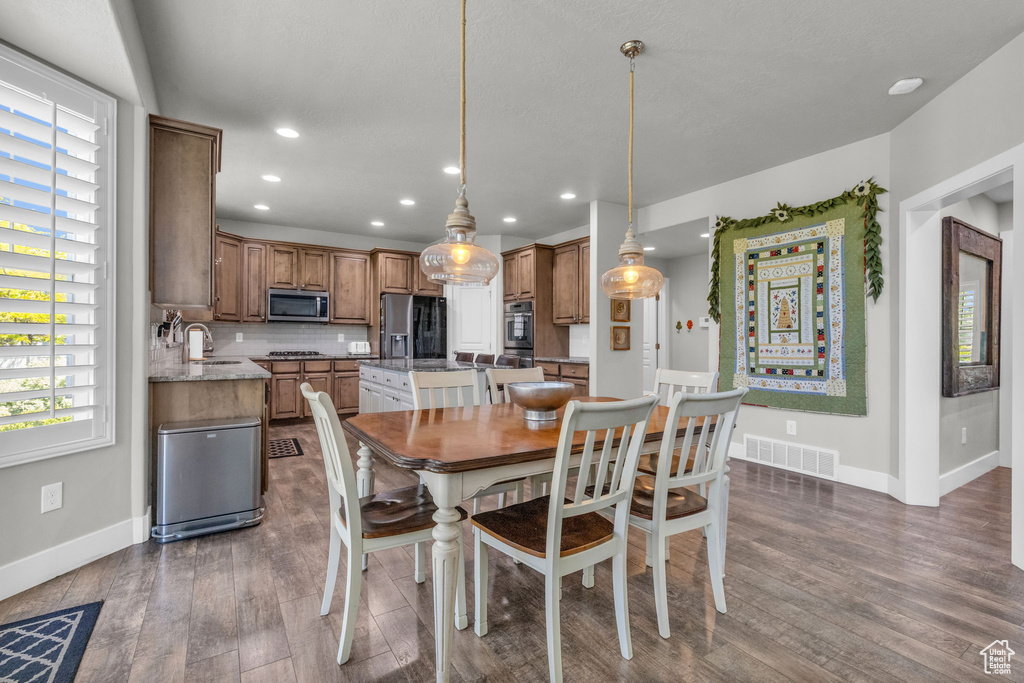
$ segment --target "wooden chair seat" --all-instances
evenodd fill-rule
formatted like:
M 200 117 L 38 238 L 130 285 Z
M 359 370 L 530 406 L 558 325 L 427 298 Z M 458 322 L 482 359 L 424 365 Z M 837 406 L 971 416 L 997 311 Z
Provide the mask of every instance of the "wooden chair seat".
M 365 496 L 359 499 L 362 518 L 363 538 L 384 538 L 432 528 L 436 525 L 432 518 L 437 509 L 426 486 L 421 484 Z M 457 507 L 462 521 L 469 517 L 464 509 Z M 341 514 L 344 519 L 343 508 Z
M 659 459 L 659 452 L 641 454 L 639 461 L 638 468 L 638 474 L 645 474 L 656 475 Z M 681 451 L 681 449 L 674 449 L 671 465 L 671 472 L 677 472 Z M 686 465 L 686 472 L 692 470 L 694 459 L 694 448 L 691 448 L 691 452 Z
M 686 488 L 668 489 L 665 519 L 676 519 L 698 513 L 707 509 L 708 503 L 707 499 L 696 492 Z M 654 481 L 646 478 L 637 478 L 631 503 L 631 515 L 649 520 L 653 520 L 654 508 Z M 593 486 L 587 488 L 587 495 L 593 495 Z M 609 492 L 605 485 L 605 493 Z
M 525 553 L 542 558 L 546 555 L 546 539 L 550 496 L 543 496 L 521 503 L 474 515 L 471 519 L 472 524 L 504 542 Z M 565 557 L 599 545 L 612 539 L 614 528 L 612 523 L 597 512 L 563 518 L 560 552 L 560 556 Z

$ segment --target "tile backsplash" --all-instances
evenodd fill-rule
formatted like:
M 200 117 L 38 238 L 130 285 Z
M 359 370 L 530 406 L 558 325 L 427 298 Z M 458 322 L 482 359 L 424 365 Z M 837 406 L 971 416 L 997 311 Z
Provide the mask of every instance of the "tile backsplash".
M 213 323 L 209 325 L 214 341 L 214 354 L 223 356 L 230 355 L 264 355 L 271 351 L 286 351 L 290 350 L 315 351 L 331 354 L 346 353 L 350 341 L 367 341 L 369 328 L 365 326 L 331 325 L 312 323 L 275 323 L 253 324 Z M 235 341 L 238 333 L 243 335 L 243 341 Z M 344 334 L 344 341 L 338 342 L 338 334 Z
M 573 357 L 589 357 L 590 353 L 590 324 L 583 325 L 569 325 L 569 355 Z

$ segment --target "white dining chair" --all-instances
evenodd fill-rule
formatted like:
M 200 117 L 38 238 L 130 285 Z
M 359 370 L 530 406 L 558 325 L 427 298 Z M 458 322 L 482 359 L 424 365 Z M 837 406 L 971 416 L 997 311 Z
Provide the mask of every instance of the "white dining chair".
M 425 542 L 432 540 L 433 516 L 437 509 L 428 490 L 421 484 L 358 498 L 354 468 L 336 409 L 327 393 L 314 391 L 309 383 L 303 383 L 300 388 L 311 409 L 319 438 L 326 472 L 330 504 L 330 540 L 328 566 L 320 615 L 327 615 L 330 609 L 340 562 L 341 544 L 346 546 L 346 586 L 342 628 L 337 659 L 339 666 L 349 659 L 355 631 L 361 591 L 362 571 L 360 559 L 363 554 L 414 544 L 414 581 L 422 584 L 425 579 Z M 465 565 L 459 537 L 460 549 L 455 620 L 457 628 L 464 629 L 468 623 L 465 589 Z M 464 521 L 468 514 L 461 508 L 456 508 Z
M 634 487 L 637 463 L 657 397 L 653 394 L 636 399 L 596 403 L 571 402 L 566 406 L 555 456 L 551 495 L 472 516 L 475 552 L 475 631 L 479 637 L 487 633 L 488 548 L 499 550 L 544 575 L 549 680 L 562 681 L 560 637 L 560 594 L 562 577 L 607 559 L 612 559 L 614 603 L 620 653 L 625 660 L 632 657 L 627 594 L 626 544 L 630 497 Z M 570 461 L 579 456 L 579 474 L 570 492 L 569 471 Z M 585 432 L 580 456 L 573 455 L 574 447 L 580 446 L 576 433 Z M 613 441 L 617 429 L 623 429 L 617 449 Z M 598 513 L 615 511 L 611 522 Z M 595 454 L 597 439 L 602 440 L 601 450 Z
M 477 370 L 463 370 L 465 371 L 434 372 L 411 371 L 409 374 L 413 397 L 413 405 L 415 410 L 475 406 L 480 405 L 480 387 L 478 383 Z M 515 492 L 518 503 L 524 500 L 524 481 L 520 479 L 514 481 L 495 484 L 481 491 L 472 497 L 474 514 L 479 511 L 481 498 L 492 495 L 498 495 L 498 507 L 506 506 L 508 492 Z
M 710 577 L 717 611 L 725 614 L 724 576 L 725 536 L 719 527 L 725 523 L 721 512 L 727 455 L 736 418 L 747 388 L 740 388 L 728 392 L 700 394 L 675 393 L 669 403 L 669 412 L 660 449 L 657 472 L 653 479 L 641 476 L 636 478 L 629 516 L 630 525 L 644 531 L 653 542 L 648 544 L 653 557 L 654 590 L 660 636 L 666 639 L 670 636 L 667 596 L 666 545 L 670 536 L 701 528 L 706 538 Z M 687 458 L 673 459 L 674 435 L 684 426 L 685 430 L 682 440 L 682 453 L 694 453 L 692 464 L 687 468 Z M 704 494 L 687 487 L 702 487 Z
M 485 371 L 491 403 L 495 404 L 510 402 L 510 398 L 504 388 L 505 384 L 516 382 L 544 382 L 544 376 L 543 369 L 539 367 L 511 369 L 489 368 Z

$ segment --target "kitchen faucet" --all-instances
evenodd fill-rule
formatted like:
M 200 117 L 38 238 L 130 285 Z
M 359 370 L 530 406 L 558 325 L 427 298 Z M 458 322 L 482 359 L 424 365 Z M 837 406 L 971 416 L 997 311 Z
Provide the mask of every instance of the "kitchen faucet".
M 201 323 L 190 323 L 182 330 L 182 363 L 186 363 L 190 362 L 188 337 L 190 329 L 197 328 L 203 330 L 203 349 L 204 353 L 213 350 L 213 341 L 212 334 L 208 327 Z

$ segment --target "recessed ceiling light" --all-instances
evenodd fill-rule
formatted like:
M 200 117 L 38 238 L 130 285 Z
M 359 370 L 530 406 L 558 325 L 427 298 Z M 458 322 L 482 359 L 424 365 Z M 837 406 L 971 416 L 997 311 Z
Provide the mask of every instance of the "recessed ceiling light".
M 566 200 L 570 199 L 574 199 L 576 197 L 575 193 L 567 192 L 560 195 L 561 198 Z
M 261 176 L 263 180 L 270 182 L 281 182 L 281 178 L 275 175 L 268 174 Z
M 707 238 L 709 237 L 709 233 L 703 233 L 699 235 L 703 238 Z
M 371 225 L 375 227 L 383 227 L 384 225 L 385 224 L 381 221 L 373 221 L 372 220 Z
M 295 138 L 299 137 L 299 133 L 293 129 L 289 128 L 282 127 L 276 129 L 277 134 L 287 138 Z
M 643 248 L 645 252 L 646 251 L 653 251 L 657 248 L 652 246 L 651 246 L 647 246 Z
M 265 211 L 269 210 L 270 207 L 266 205 L 262 204 L 257 204 L 253 207 L 258 210 Z
M 411 199 L 401 199 L 400 202 L 402 205 L 411 206 L 415 204 L 415 201 Z
M 923 79 L 916 77 L 899 80 L 890 87 L 888 94 L 893 95 L 902 95 L 911 93 L 923 84 Z
M 453 175 L 458 174 L 462 171 L 459 167 L 452 166 L 448 166 L 443 169 L 445 173 Z
M 516 218 L 511 216 L 503 217 L 503 221 L 507 223 L 514 223 L 516 222 Z

